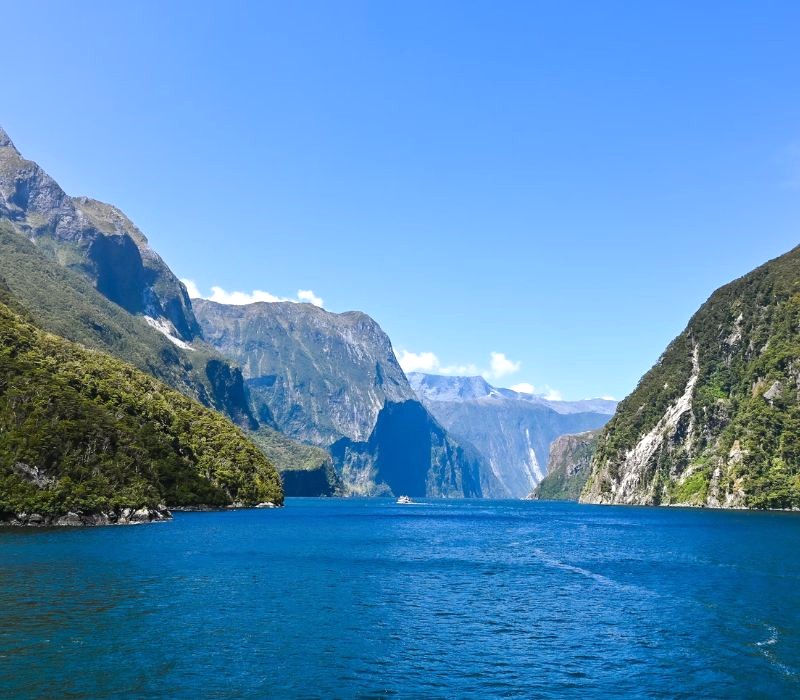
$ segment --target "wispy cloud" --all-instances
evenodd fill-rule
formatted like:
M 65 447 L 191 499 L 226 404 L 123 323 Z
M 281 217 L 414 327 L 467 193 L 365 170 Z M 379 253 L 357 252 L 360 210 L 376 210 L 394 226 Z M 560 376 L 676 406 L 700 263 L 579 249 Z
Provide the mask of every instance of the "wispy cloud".
M 482 368 L 473 363 L 447 365 L 443 365 L 437 355 L 432 352 L 426 352 L 416 353 L 405 350 L 401 350 L 398 356 L 398 361 L 405 372 L 421 372 L 453 376 L 482 376 L 488 380 L 496 380 L 519 371 L 521 363 L 510 360 L 504 353 L 496 352 L 490 352 L 489 367 Z
M 202 296 L 200 292 L 198 287 L 194 281 L 190 279 L 182 279 L 181 281 L 187 289 L 188 294 L 190 298 L 201 298 Z
M 181 281 L 186 287 L 190 298 L 202 298 L 223 304 L 238 305 L 244 305 L 259 302 L 266 302 L 271 303 L 280 302 L 309 303 L 319 307 L 324 307 L 324 301 L 311 290 L 298 290 L 296 298 L 279 297 L 263 290 L 253 290 L 252 292 L 228 291 L 216 285 L 211 288 L 211 294 L 203 294 L 196 283 L 190 279 L 182 279 Z
M 509 387 L 514 392 L 540 396 L 551 401 L 559 401 L 563 400 L 562 392 L 547 385 L 538 388 L 532 384 L 523 382 Z

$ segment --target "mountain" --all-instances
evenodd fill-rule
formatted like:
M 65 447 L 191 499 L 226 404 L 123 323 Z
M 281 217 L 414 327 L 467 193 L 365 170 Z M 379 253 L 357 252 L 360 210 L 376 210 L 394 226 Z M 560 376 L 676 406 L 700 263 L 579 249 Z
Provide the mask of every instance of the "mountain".
M 686 329 L 671 343 L 654 367 L 642 378 L 634 392 L 620 404 L 616 414 L 600 436 L 589 479 L 581 498 L 583 502 L 766 508 L 800 508 L 800 246 L 716 291 L 691 319 Z
M 496 497 L 525 498 L 547 474 L 549 446 L 557 436 L 599 428 L 608 421 L 616 406 L 615 402 L 598 399 L 584 402 L 566 402 L 552 401 L 536 396 L 493 387 L 481 377 L 456 377 L 410 373 L 407 378 L 418 397 L 434 416 L 459 442 L 472 445 L 488 464 L 495 479 L 495 486 L 489 494 Z
M 0 282 L 0 521 L 22 524 L 85 524 L 147 521 L 169 517 L 164 508 L 180 506 L 281 503 L 283 498 L 278 474 L 261 452 L 228 420 L 137 369 L 106 354 L 87 349 L 34 327 L 6 284 Z
M 529 498 L 536 500 L 564 500 L 577 501 L 589 477 L 592 458 L 595 453 L 600 430 L 596 430 L 573 435 L 564 435 L 559 437 L 551 444 L 548 463 L 548 474 L 536 487 Z
M 141 233 L 120 211 L 92 200 L 69 197 L 38 165 L 21 157 L 4 131 L 0 130 L 0 274 L 37 325 L 64 338 L 113 355 L 158 378 L 179 391 L 229 416 L 237 425 L 255 430 L 256 426 L 240 371 L 199 338 L 200 329 L 183 286 L 149 246 Z M 128 253 L 101 255 L 99 251 L 124 251 Z
M 18 231 L 65 267 L 77 270 L 90 279 L 99 292 L 130 313 L 144 315 L 156 327 L 178 340 L 189 342 L 200 333 L 186 289 L 162 260 L 150 247 L 144 235 L 123 213 L 114 207 L 86 197 L 70 197 L 36 163 L 23 159 L 6 133 L 0 128 L 0 217 L 10 220 Z
M 195 299 L 194 307 L 204 337 L 219 351 L 241 366 L 258 419 L 294 439 L 328 449 L 347 492 L 361 495 L 396 494 L 443 496 L 482 496 L 480 456 L 467 446 L 457 444 L 418 401 L 395 357 L 390 340 L 374 320 L 359 311 L 335 314 L 309 304 L 283 303 L 258 303 L 234 306 Z

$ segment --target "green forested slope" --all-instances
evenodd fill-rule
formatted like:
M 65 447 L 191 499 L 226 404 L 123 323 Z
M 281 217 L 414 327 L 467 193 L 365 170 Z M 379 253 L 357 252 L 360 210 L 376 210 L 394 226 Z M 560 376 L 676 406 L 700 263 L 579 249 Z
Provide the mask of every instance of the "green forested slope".
M 24 512 L 56 515 L 68 512 L 98 513 L 129 507 L 244 504 L 283 500 L 278 474 L 261 452 L 228 420 L 122 361 L 43 332 L 4 303 L 0 303 L 0 515 L 5 518 Z M 15 303 L 5 284 L 0 293 L 3 302 Z
M 765 508 L 800 508 L 800 246 L 716 291 L 691 319 L 685 331 L 671 343 L 656 365 L 644 376 L 634 392 L 623 401 L 601 437 L 582 499 L 589 502 L 675 504 Z
M 250 428 L 255 427 L 240 372 L 209 347 L 198 341 L 193 344 L 194 350 L 185 350 L 175 345 L 162 334 L 105 297 L 82 275 L 58 264 L 15 230 L 10 222 L 0 219 L 0 274 L 11 289 L 15 298 L 25 309 L 37 326 L 62 337 L 111 354 L 154 376 L 183 393 L 226 414 L 239 425 Z

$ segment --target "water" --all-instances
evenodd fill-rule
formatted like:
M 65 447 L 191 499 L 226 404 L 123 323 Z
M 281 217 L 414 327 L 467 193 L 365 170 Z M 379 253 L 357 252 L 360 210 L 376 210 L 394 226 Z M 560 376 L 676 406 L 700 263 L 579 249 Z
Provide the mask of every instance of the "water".
M 283 510 L 177 514 L 174 522 L 147 526 L 72 530 L 0 530 L 0 697 L 115 697 L 460 697 L 787 697 L 800 695 L 800 517 L 790 514 L 603 507 L 528 502 L 434 502 L 400 507 L 389 501 L 291 499 Z

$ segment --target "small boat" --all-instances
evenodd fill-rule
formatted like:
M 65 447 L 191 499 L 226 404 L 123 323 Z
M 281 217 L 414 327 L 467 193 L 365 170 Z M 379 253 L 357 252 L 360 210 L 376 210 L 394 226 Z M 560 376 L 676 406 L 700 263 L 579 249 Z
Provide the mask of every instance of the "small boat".
M 404 505 L 414 504 L 414 503 L 410 497 L 403 495 L 401 495 L 397 500 L 397 504 Z

